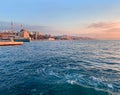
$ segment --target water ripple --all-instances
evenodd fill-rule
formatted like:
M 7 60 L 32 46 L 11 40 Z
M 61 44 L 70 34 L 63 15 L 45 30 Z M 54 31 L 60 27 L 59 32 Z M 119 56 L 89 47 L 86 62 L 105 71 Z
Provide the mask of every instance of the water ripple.
M 80 95 L 80 91 L 85 94 L 82 95 L 88 95 L 87 91 L 92 94 L 89 95 L 94 95 L 93 93 L 98 93 L 96 94 L 95 95 L 115 95 L 120 94 L 120 50 L 119 45 L 120 47 L 120 41 L 51 41 L 38 41 L 34 42 L 26 43 L 22 46 L 12 47 L 0 47 L 0 93 L 4 93 L 1 95 L 73 95 L 72 89 L 73 91 L 79 92 L 75 95 Z M 72 94 L 69 93 L 71 92 Z

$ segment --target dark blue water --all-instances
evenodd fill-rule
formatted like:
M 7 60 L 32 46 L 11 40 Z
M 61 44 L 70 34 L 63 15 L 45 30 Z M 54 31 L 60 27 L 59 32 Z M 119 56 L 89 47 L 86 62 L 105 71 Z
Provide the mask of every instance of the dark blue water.
M 21 46 L 16 46 L 0 47 L 0 95 L 120 95 L 120 41 L 37 41 L 35 42 L 25 43 Z

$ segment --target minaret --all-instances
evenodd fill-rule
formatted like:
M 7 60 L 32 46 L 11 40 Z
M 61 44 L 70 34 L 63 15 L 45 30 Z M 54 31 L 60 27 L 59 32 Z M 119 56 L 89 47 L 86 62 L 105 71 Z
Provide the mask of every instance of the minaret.
M 35 38 L 37 41 L 37 32 L 35 32 Z
M 21 23 L 21 29 L 23 29 L 23 25 Z
M 12 21 L 11 23 L 11 29 L 12 35 L 14 32 L 14 26 Z

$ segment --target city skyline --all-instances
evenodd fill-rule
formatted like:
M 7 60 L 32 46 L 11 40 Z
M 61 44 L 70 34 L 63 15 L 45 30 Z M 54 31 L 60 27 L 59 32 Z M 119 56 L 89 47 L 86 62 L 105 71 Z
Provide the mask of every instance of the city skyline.
M 42 26 L 47 29 L 44 29 L 40 31 L 45 31 L 52 34 L 59 34 L 76 35 L 85 36 L 102 39 L 120 39 L 120 9 L 119 11 L 120 5 L 120 0 L 73 0 L 58 0 L 60 1 L 54 0 L 11 0 L 13 1 L 7 0 L 3 0 L 5 1 L 0 1 L 1 6 L 0 7 L 0 21 L 11 22 L 11 21 L 29 25 L 38 26 Z

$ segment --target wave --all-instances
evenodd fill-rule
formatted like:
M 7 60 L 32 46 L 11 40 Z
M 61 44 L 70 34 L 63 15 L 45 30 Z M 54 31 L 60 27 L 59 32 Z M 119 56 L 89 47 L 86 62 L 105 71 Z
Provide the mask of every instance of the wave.
M 107 91 L 101 90 L 96 89 L 81 85 L 74 84 L 74 82 L 61 84 L 45 84 L 38 81 L 39 82 L 35 81 L 30 81 L 32 82 L 28 81 L 30 82 L 20 83 L 22 84 L 17 84 L 13 86 L 8 89 L 4 89 L 3 91 L 0 91 L 1 95 L 113 95 L 113 94 Z

